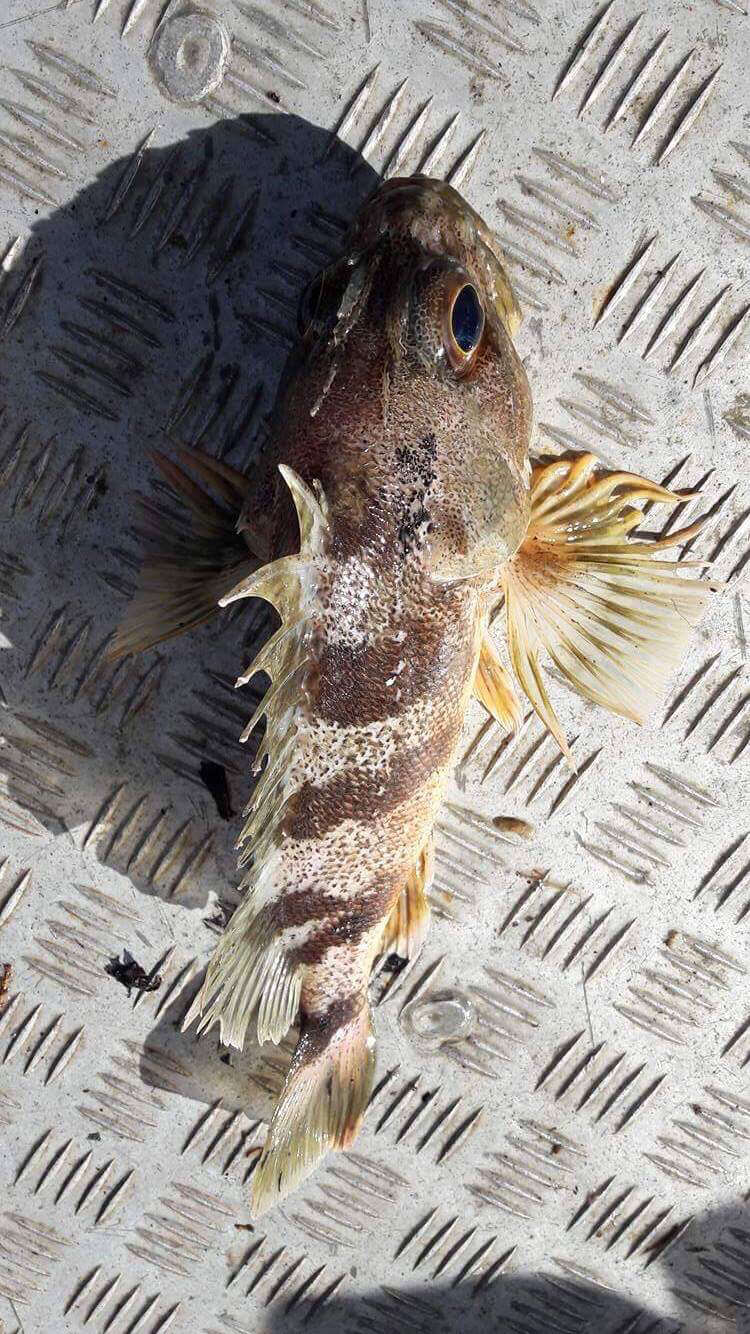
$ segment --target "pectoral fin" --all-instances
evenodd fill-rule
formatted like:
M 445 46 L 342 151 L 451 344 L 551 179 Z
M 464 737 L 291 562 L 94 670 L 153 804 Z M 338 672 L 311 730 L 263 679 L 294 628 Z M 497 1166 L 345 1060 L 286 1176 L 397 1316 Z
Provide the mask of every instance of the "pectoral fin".
M 503 665 L 488 630 L 486 630 L 482 642 L 474 684 L 474 694 L 500 725 L 509 731 L 516 731 L 522 720 L 522 711 L 509 673 Z
M 657 558 L 664 548 L 684 543 L 700 529 L 700 522 L 658 540 L 631 540 L 629 535 L 643 520 L 640 504 L 647 501 L 675 505 L 689 499 L 632 474 L 603 472 L 592 454 L 538 468 L 533 473 L 531 522 L 524 542 L 503 573 L 510 657 L 515 674 L 534 708 L 569 759 L 568 746 L 547 694 L 539 659 L 545 651 L 572 687 L 590 700 L 639 723 L 645 720 L 683 656 L 693 629 L 699 623 L 711 591 L 710 584 L 683 574 L 684 566 Z
M 257 569 L 261 559 L 235 530 L 247 485 L 241 474 L 210 456 L 191 449 L 182 449 L 179 456 L 200 478 L 202 485 L 164 454 L 154 453 L 152 458 L 168 485 L 171 499 L 180 505 L 164 507 L 145 500 L 140 530 L 146 550 L 136 592 L 108 654 L 111 659 L 144 650 L 203 623 L 218 610 L 219 599 L 241 579 Z

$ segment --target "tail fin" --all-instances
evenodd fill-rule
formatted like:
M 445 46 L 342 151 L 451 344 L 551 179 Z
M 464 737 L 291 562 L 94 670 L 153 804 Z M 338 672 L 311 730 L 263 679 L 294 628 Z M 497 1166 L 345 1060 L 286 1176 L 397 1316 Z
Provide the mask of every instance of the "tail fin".
M 253 1175 L 252 1214 L 256 1217 L 270 1208 L 308 1176 L 328 1149 L 346 1149 L 356 1138 L 371 1092 L 375 1065 L 375 1044 L 367 1000 L 361 997 L 353 1014 L 339 1023 L 332 1008 L 321 1015 L 304 1016 L 300 1035 L 279 1101 L 274 1111 L 263 1152 Z
M 261 563 L 250 550 L 248 537 L 238 535 L 236 528 L 248 485 L 240 473 L 208 455 L 192 449 L 181 449 L 178 454 L 221 499 L 217 500 L 167 457 L 155 452 L 152 457 L 174 496 L 184 506 L 180 511 L 166 510 L 144 501 L 141 531 L 147 550 L 137 590 L 108 654 L 112 660 L 145 649 L 203 623 L 218 609 L 219 599 Z
M 653 559 L 662 549 L 684 543 L 701 528 L 699 522 L 659 540 L 631 541 L 629 534 L 644 518 L 638 502 L 677 504 L 690 498 L 628 473 L 602 471 L 595 456 L 586 454 L 535 469 L 533 477 L 531 522 L 523 544 L 504 572 L 509 650 L 514 671 L 531 704 L 569 759 L 570 751 L 548 697 L 539 663 L 539 651 L 546 651 L 570 685 L 581 694 L 616 713 L 643 723 L 679 663 L 711 593 L 711 585 L 682 575 L 685 564 Z

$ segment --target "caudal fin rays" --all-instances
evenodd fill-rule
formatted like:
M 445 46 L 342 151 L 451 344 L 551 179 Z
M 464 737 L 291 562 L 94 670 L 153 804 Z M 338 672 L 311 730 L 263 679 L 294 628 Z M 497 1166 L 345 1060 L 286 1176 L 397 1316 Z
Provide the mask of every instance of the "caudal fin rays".
M 305 1020 L 280 1097 L 272 1115 L 265 1146 L 252 1178 L 252 1211 L 254 1218 L 268 1210 L 310 1174 L 327 1151 L 349 1147 L 357 1135 L 372 1089 L 375 1064 L 375 1046 L 368 1006 L 364 998 L 355 1013 L 331 1034 L 313 1018 Z

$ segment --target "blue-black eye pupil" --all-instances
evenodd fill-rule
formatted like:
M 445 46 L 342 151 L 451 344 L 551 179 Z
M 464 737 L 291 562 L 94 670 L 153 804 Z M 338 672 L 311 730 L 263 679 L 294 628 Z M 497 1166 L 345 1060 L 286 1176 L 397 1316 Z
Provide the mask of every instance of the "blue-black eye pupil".
M 451 317 L 451 324 L 453 336 L 459 348 L 467 354 L 477 346 L 481 334 L 483 322 L 483 312 L 476 292 L 473 286 L 467 284 L 462 287 L 453 305 Z

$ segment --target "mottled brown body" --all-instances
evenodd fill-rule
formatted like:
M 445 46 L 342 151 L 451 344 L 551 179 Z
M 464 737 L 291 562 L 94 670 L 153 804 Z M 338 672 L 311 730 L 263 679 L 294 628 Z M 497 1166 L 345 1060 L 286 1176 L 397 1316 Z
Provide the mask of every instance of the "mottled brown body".
M 290 776 L 295 790 L 283 814 L 283 882 L 267 912 L 292 961 L 304 967 L 301 997 L 303 1028 L 344 1022 L 349 1011 L 340 998 L 365 998 L 373 960 L 379 949 L 385 923 L 432 829 L 445 779 L 452 767 L 474 678 L 486 613 L 487 581 L 481 577 L 485 544 L 506 541 L 503 555 L 511 554 L 525 530 L 531 404 L 527 383 L 507 329 L 508 299 L 495 257 L 451 191 L 433 182 L 386 186 L 351 232 L 348 264 L 334 271 L 329 306 L 337 304 L 357 265 L 364 269 L 358 307 L 341 338 L 307 336 L 279 400 L 270 454 L 290 465 L 309 486 L 319 480 L 328 502 L 330 531 L 311 634 L 310 656 Z M 416 273 L 449 255 L 482 293 L 501 288 L 501 304 L 491 306 L 483 345 L 465 379 L 410 344 L 406 306 L 412 297 Z M 296 522 L 285 486 L 279 485 L 273 544 L 276 557 L 297 549 Z M 462 564 L 460 581 L 438 582 L 429 566 L 433 540 Z M 476 492 L 487 489 L 491 533 L 477 524 Z M 499 478 L 505 490 L 500 516 L 496 499 Z
M 511 677 L 486 629 L 489 607 L 504 593 L 509 658 L 520 687 L 569 759 L 569 748 L 546 691 L 539 655 L 550 655 L 564 678 L 581 694 L 628 718 L 641 720 L 678 662 L 707 599 L 707 587 L 653 554 L 696 533 L 697 525 L 653 542 L 630 540 L 644 502 L 677 504 L 686 498 L 628 473 L 603 473 L 592 454 L 530 468 L 531 399 L 526 377 L 511 340 L 521 319 L 493 238 L 479 217 L 445 184 L 416 178 L 388 183 L 365 205 L 347 237 L 342 257 L 314 281 L 301 307 L 302 336 L 279 393 L 265 466 L 251 484 L 220 461 L 183 449 L 181 458 L 221 499 L 215 502 L 170 459 L 160 458 L 160 469 L 193 514 L 193 527 L 160 530 L 114 652 L 145 648 L 207 618 L 218 601 L 259 596 L 276 606 L 282 624 L 237 683 L 264 671 L 273 683 L 243 736 L 266 714 L 261 770 L 239 842 L 246 894 L 217 947 L 185 1022 L 220 1023 L 222 1041 L 241 1047 L 253 1018 L 261 1041 L 279 1042 L 297 1020 L 300 1036 L 253 1180 L 253 1209 L 259 1213 L 294 1186 L 328 1149 L 346 1147 L 356 1135 L 372 1088 L 375 1049 L 366 994 L 374 960 L 384 950 L 414 956 L 428 927 L 433 825 L 472 691 L 503 728 L 518 727 L 522 711 Z

